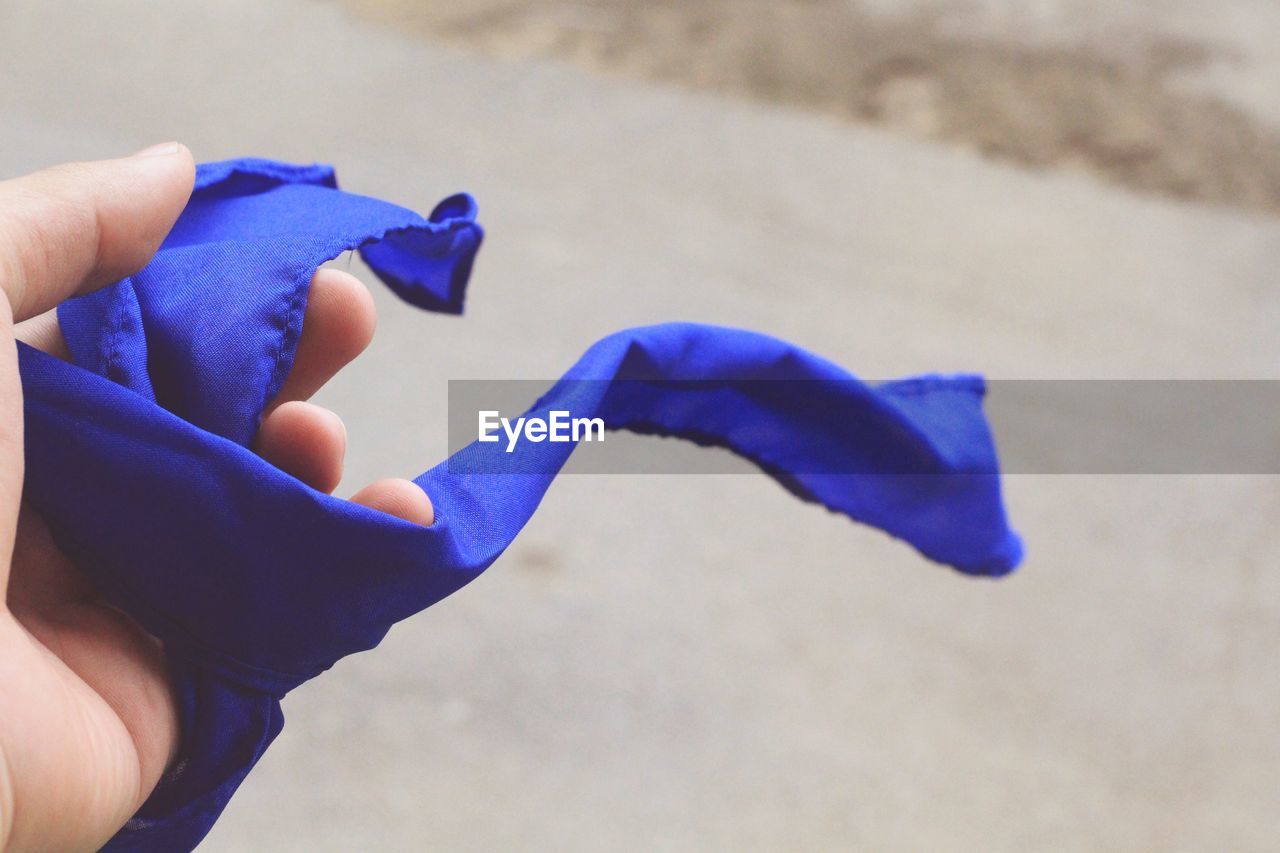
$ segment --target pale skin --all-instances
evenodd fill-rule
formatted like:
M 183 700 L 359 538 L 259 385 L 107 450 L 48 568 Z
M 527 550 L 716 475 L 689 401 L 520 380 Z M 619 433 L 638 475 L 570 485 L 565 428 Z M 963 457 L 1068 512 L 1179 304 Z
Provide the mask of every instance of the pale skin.
M 0 183 L 0 405 L 0 592 L 0 734 L 0 850 L 94 850 L 112 836 L 146 799 L 175 755 L 179 730 L 162 646 L 126 616 L 103 602 L 78 568 L 60 552 L 39 516 L 22 503 L 23 465 L 22 394 L 14 340 L 21 340 L 66 359 L 66 348 L 52 310 L 63 300 L 113 282 L 145 266 L 184 207 L 192 188 L 195 166 L 187 148 L 170 142 L 122 159 L 65 165 Z M 362 284 L 347 273 L 325 269 L 315 274 L 293 370 L 263 419 L 254 449 L 265 459 L 314 488 L 331 493 L 341 476 L 347 434 L 337 415 L 306 401 L 370 343 L 375 323 L 373 300 Z M 429 498 L 408 480 L 386 479 L 361 488 L 350 500 L 429 526 L 434 516 Z

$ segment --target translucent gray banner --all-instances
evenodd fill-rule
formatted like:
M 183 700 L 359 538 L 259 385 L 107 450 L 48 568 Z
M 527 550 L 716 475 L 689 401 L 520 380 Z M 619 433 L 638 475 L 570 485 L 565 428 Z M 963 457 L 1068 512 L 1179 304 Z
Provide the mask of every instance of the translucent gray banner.
M 1003 474 L 1280 474 L 1280 380 L 989 380 L 983 407 L 994 435 Z M 536 413 L 543 424 L 519 420 L 557 380 L 450 380 L 448 392 L 448 438 L 450 455 L 478 440 L 488 426 L 487 457 L 498 461 L 490 468 L 476 469 L 476 458 L 468 459 L 466 471 L 474 473 L 509 473 L 502 457 L 529 441 L 562 441 L 577 445 L 562 471 L 579 474 L 705 474 L 752 473 L 758 469 L 722 448 L 700 446 L 680 439 L 607 430 L 592 421 L 591 413 L 564 408 Z M 919 471 L 895 468 L 894 463 L 850 459 L 825 462 L 807 474 L 911 474 Z M 772 398 L 805 392 L 803 381 L 765 380 L 743 383 Z M 656 380 L 643 383 L 666 390 L 701 391 L 715 383 Z M 570 399 L 596 399 L 608 383 L 578 380 L 581 386 L 565 396 Z M 615 391 L 638 379 L 612 383 Z M 519 473 L 550 473 L 525 469 Z

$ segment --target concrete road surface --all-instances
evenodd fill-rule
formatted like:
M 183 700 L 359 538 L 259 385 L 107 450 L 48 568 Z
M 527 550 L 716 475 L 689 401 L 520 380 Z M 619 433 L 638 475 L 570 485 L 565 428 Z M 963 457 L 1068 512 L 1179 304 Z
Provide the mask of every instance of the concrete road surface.
M 794 501 L 761 476 L 562 478 L 516 546 L 477 582 L 286 699 L 287 726 L 205 843 L 203 850 L 1268 850 L 1280 839 L 1280 484 L 1275 477 L 1019 476 L 1007 480 L 1009 508 L 1030 549 L 1024 569 L 1002 583 L 974 581 L 927 563 L 902 544 Z M 871 378 L 931 370 L 982 370 L 995 377 L 1280 378 L 1280 221 L 1128 195 L 1079 175 L 1036 175 L 824 118 L 597 78 L 558 66 L 477 60 L 350 20 L 330 5 L 303 2 L 77 3 L 6 0 L 0 7 L 0 172 L 8 175 L 57 160 L 114 155 L 174 136 L 208 160 L 244 154 L 336 162 L 344 186 L 422 209 L 459 188 L 477 195 L 489 233 L 463 319 L 422 315 L 377 289 L 381 329 L 372 350 L 320 396 L 346 419 L 352 442 L 344 494 L 377 475 L 416 475 L 443 455 L 446 379 L 554 377 L 596 338 L 624 326 L 678 318 L 745 326 L 793 339 Z

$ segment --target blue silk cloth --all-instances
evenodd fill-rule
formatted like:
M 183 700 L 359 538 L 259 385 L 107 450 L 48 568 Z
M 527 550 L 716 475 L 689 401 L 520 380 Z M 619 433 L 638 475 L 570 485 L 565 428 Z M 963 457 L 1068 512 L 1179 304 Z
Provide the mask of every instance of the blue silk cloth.
M 509 455 L 503 443 L 475 443 L 416 479 L 434 503 L 436 522 L 424 528 L 318 492 L 261 460 L 248 447 L 264 411 L 291 368 L 314 269 L 348 249 L 359 248 L 369 267 L 404 300 L 429 310 L 460 314 L 466 282 L 483 235 L 468 195 L 447 198 L 426 218 L 389 203 L 340 191 L 329 167 L 242 160 L 201 165 L 191 201 L 157 255 L 143 271 L 99 292 L 64 303 L 58 314 L 74 364 L 20 346 L 26 417 L 26 497 L 105 597 L 165 643 L 183 730 L 179 758 L 139 812 L 107 846 L 112 850 L 187 850 L 199 843 L 282 725 L 281 697 L 343 657 L 376 646 L 391 626 L 455 592 L 494 562 L 528 521 L 573 444 L 523 442 Z M 595 343 L 533 410 L 602 418 L 610 429 L 633 429 L 723 446 L 752 461 L 795 495 L 902 538 L 927 557 L 975 575 L 1002 575 L 1018 564 L 1022 545 L 1005 520 L 993 440 L 981 410 L 983 380 L 973 376 L 926 376 L 872 387 L 804 349 L 752 332 L 689 324 L 668 324 L 620 332 Z M 613 382 L 578 379 L 651 381 L 646 393 L 612 393 Z M 669 391 L 665 379 L 698 381 Z

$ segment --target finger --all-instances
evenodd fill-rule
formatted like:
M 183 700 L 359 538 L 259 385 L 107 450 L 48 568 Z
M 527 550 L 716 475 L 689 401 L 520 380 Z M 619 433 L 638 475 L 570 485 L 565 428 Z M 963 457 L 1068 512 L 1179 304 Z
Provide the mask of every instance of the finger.
M 372 339 L 376 322 L 376 311 L 372 296 L 364 284 L 350 274 L 335 269 L 320 269 L 313 278 L 293 366 L 268 412 L 285 403 L 307 399 L 366 348 Z
M 16 321 L 44 312 L 70 296 L 99 287 L 137 271 L 148 262 L 188 201 L 194 183 L 194 165 L 190 152 L 181 144 L 169 143 L 121 159 L 62 165 L 0 183 L 0 286 L 7 297 Z
M 377 481 L 363 488 L 351 497 L 350 501 L 420 525 L 429 526 L 434 522 L 434 511 L 431 501 L 422 489 L 409 480 L 394 478 Z
M 56 310 L 50 310 L 16 324 L 15 329 L 15 337 L 26 344 L 64 360 L 71 361 L 71 356 L 57 320 Z
M 317 490 L 330 494 L 336 488 L 341 478 L 346 447 L 346 430 L 340 418 L 329 410 L 302 401 L 293 401 L 280 406 L 263 420 L 254 448 L 267 461 Z

